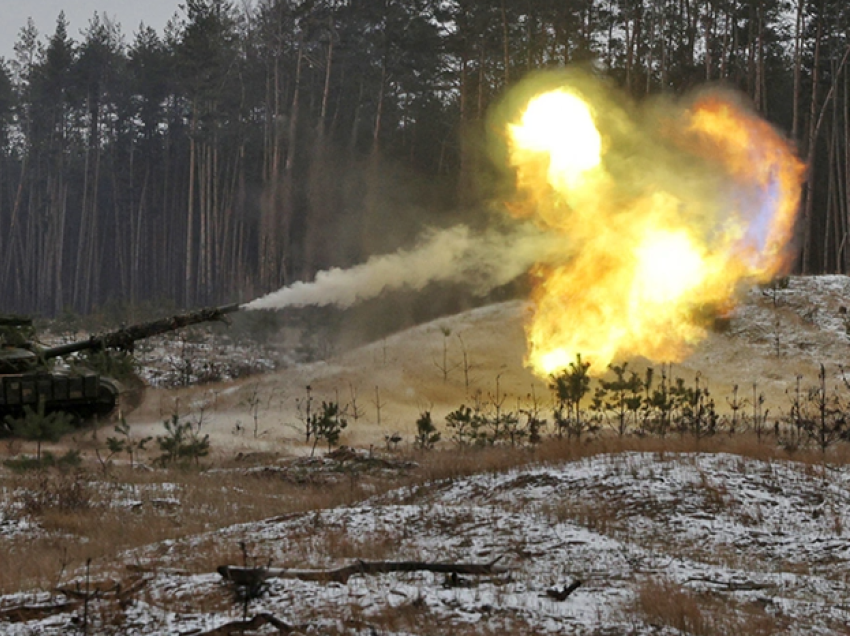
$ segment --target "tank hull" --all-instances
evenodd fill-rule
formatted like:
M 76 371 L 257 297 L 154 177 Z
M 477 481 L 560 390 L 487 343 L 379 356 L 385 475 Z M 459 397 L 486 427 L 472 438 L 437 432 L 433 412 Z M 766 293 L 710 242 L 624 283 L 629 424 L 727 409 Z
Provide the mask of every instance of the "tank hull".
M 227 322 L 227 315 L 241 309 L 237 303 L 223 306 L 203 309 L 150 322 L 132 325 L 82 340 L 45 348 L 35 344 L 31 318 L 0 314 L 0 435 L 11 433 L 12 428 L 8 420 L 24 417 L 28 408 L 37 411 L 43 407 L 45 413 L 60 412 L 70 414 L 79 423 L 92 419 L 107 417 L 117 411 L 122 393 L 129 407 L 140 391 L 126 391 L 120 382 L 95 371 L 78 366 L 72 371 L 56 371 L 50 363 L 53 359 L 85 351 L 96 352 L 106 350 L 132 352 L 136 341 L 204 322 L 220 321 Z
M 103 377 L 93 372 L 66 374 L 39 371 L 34 373 L 0 375 L 0 430 L 7 428 L 2 425 L 8 416 L 18 418 L 24 415 L 26 406 L 36 411 L 42 403 L 46 413 L 58 411 L 67 412 L 82 421 L 98 417 L 107 417 L 117 410 L 122 387 L 114 379 Z

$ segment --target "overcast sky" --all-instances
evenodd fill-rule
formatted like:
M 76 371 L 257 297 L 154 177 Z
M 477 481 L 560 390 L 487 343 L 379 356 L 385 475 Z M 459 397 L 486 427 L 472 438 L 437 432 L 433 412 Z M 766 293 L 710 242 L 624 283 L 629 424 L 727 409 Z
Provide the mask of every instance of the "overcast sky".
M 69 24 L 68 32 L 70 37 L 79 43 L 81 39 L 80 32 L 86 29 L 94 13 L 104 14 L 121 25 L 126 42 L 130 44 L 141 22 L 153 28 L 161 35 L 168 20 L 177 12 L 183 0 L 0 0 L 0 55 L 8 60 L 14 56 L 14 44 L 22 27 L 26 25 L 28 17 L 32 17 L 40 35 L 40 40 L 45 43 L 54 32 L 59 11 L 64 11 Z

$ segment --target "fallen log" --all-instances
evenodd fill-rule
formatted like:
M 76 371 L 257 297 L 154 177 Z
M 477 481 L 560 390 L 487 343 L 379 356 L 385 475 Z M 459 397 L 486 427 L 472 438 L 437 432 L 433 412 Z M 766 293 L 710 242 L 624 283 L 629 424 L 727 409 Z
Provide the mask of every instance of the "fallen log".
M 56 591 L 71 599 L 81 600 L 110 599 L 115 599 L 121 602 L 126 602 L 149 583 L 150 577 L 134 574 L 124 580 L 120 581 L 109 580 L 92 582 L 84 588 L 79 580 L 74 585 L 57 586 Z
M 79 600 L 70 600 L 65 602 L 49 603 L 34 605 L 23 605 L 5 608 L 0 611 L 0 622 L 27 622 L 35 620 L 41 620 L 47 617 L 76 610 L 84 604 Z
M 278 629 L 278 633 L 283 634 L 290 634 L 296 629 L 283 621 L 268 613 L 263 613 L 255 616 L 251 619 L 231 622 L 197 635 L 198 636 L 230 636 L 238 634 L 242 634 L 246 631 L 250 631 L 257 630 L 267 625 L 271 625 Z
M 752 581 L 726 581 L 713 579 L 706 577 L 691 577 L 684 582 L 699 582 L 717 586 L 719 591 L 739 592 L 740 591 L 758 591 L 776 588 L 779 585 L 775 583 L 760 583 Z
M 336 582 L 345 584 L 351 576 L 383 573 L 425 571 L 461 575 L 495 575 L 509 573 L 509 568 L 496 566 L 498 558 L 490 562 L 481 564 L 469 563 L 435 563 L 411 561 L 378 561 L 374 562 L 358 560 L 350 565 L 334 569 L 319 570 L 314 569 L 256 568 L 222 565 L 217 568 L 217 572 L 225 579 L 239 585 L 253 586 L 271 578 L 283 578 L 322 582 Z

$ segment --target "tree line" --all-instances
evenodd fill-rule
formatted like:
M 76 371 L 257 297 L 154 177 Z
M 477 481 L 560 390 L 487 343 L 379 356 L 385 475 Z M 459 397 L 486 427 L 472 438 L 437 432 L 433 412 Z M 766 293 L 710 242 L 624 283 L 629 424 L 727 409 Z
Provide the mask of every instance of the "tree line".
M 809 169 L 802 205 L 798 272 L 848 272 L 850 217 L 850 77 L 850 6 L 843 0 L 495 0 L 262 0 L 246 5 L 226 0 L 187 0 L 161 34 L 143 25 L 128 37 L 117 24 L 96 12 L 76 39 L 62 13 L 52 34 L 41 36 L 30 22 L 20 29 L 13 58 L 0 62 L 0 294 L 3 310 L 53 315 L 69 309 L 86 313 L 110 303 L 136 304 L 166 299 L 182 307 L 249 299 L 332 266 L 350 266 L 374 251 L 390 251 L 411 240 L 422 224 L 450 223 L 456 209 L 478 210 L 492 193 L 483 142 L 487 109 L 507 88 L 531 71 L 579 63 L 592 65 L 635 97 L 682 91 L 709 82 L 735 87 L 796 144 Z

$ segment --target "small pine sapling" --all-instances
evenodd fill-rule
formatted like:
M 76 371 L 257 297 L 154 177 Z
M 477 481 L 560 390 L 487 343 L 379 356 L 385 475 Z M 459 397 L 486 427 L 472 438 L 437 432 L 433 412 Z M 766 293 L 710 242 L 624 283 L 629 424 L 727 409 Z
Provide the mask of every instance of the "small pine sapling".
M 119 424 L 114 427 L 115 432 L 123 436 L 123 439 L 112 437 L 107 438 L 108 449 L 112 455 L 122 452 L 126 452 L 129 456 L 131 469 L 133 468 L 139 452 L 143 451 L 148 443 L 154 438 L 151 436 L 140 438 L 134 438 L 131 436 L 130 427 L 125 418 L 122 414 Z
M 485 443 L 487 435 L 484 429 L 486 422 L 480 411 L 462 404 L 459 408 L 445 416 L 446 424 L 452 432 L 451 438 L 458 446 L 481 445 Z
M 780 441 L 781 445 L 787 450 L 794 451 L 800 447 L 804 440 L 805 431 L 807 427 L 806 418 L 804 410 L 805 408 L 801 384 L 803 376 L 799 374 L 796 377 L 794 391 L 790 392 L 786 388 L 786 393 L 789 397 L 791 403 L 788 414 L 785 419 L 791 426 L 786 428 L 786 433 Z
M 738 428 L 742 421 L 742 415 L 740 411 L 747 406 L 748 402 L 745 398 L 739 398 L 739 387 L 736 383 L 733 387 L 732 397 L 727 397 L 726 400 L 731 412 L 731 416 L 729 420 L 729 425 L 728 434 L 731 436 L 738 432 Z
M 350 396 L 349 403 L 345 409 L 346 414 L 350 416 L 353 420 L 353 423 L 356 429 L 359 419 L 363 417 L 364 413 L 363 409 L 359 407 L 358 400 L 357 387 L 350 383 L 349 384 L 349 392 Z
M 582 419 L 581 402 L 590 389 L 590 377 L 588 371 L 591 363 L 581 361 L 581 355 L 577 353 L 575 362 L 570 362 L 568 367 L 557 374 L 550 375 L 550 389 L 555 393 L 556 405 L 554 412 L 554 417 L 560 438 L 565 430 L 570 438 L 574 436 L 580 440 L 585 424 Z
M 530 445 L 535 445 L 542 441 L 542 432 L 545 428 L 547 424 L 547 420 L 540 417 L 541 410 L 542 410 L 536 395 L 535 387 L 532 384 L 531 391 L 527 396 L 528 402 L 528 407 L 524 409 L 518 407 L 518 412 L 525 417 L 525 435 Z
M 376 422 L 379 427 L 381 426 L 382 418 L 382 410 L 385 405 L 386 407 L 386 402 L 383 402 L 380 395 L 380 391 L 378 386 L 375 386 L 375 399 L 373 400 L 373 404 L 376 410 Z
M 467 393 L 469 392 L 471 379 L 470 378 L 470 372 L 474 367 L 470 360 L 469 353 L 461 334 L 457 334 L 457 337 L 460 343 L 462 358 L 461 366 L 463 371 L 464 379 L 464 386 Z
M 493 416 L 485 418 L 490 431 L 486 439 L 491 445 L 496 444 L 506 439 L 515 439 L 519 433 L 518 428 L 519 420 L 518 415 L 514 412 L 507 412 L 503 410 L 503 406 L 508 396 L 502 392 L 500 379 L 502 374 L 497 374 L 495 381 L 495 393 L 488 394 L 489 402 L 493 409 Z
M 313 432 L 314 441 L 311 451 L 312 457 L 320 440 L 324 440 L 328 445 L 328 451 L 338 444 L 342 432 L 347 426 L 347 420 L 341 417 L 341 411 L 338 402 L 328 402 L 322 401 L 321 411 L 315 413 L 311 416 L 310 427 Z
M 414 442 L 414 446 L 421 450 L 432 450 L 441 439 L 441 435 L 433 421 L 430 411 L 422 411 L 416 422 L 417 431 Z
M 73 430 L 72 423 L 75 419 L 72 415 L 60 411 L 46 412 L 44 400 L 40 400 L 35 410 L 27 404 L 23 408 L 23 415 L 17 419 L 9 415 L 5 416 L 5 422 L 15 436 L 28 440 L 36 442 L 36 462 L 40 464 L 42 457 L 41 447 L 44 442 L 54 442 Z
M 253 421 L 253 436 L 256 440 L 259 436 L 259 411 L 262 399 L 261 400 L 258 382 L 254 382 L 248 386 L 248 393 L 242 403 L 246 406 Z
M 645 384 L 646 394 L 644 399 L 645 423 L 651 431 L 661 437 L 665 437 L 670 427 L 674 410 L 676 406 L 676 401 L 670 390 L 668 379 L 669 366 L 661 365 L 661 380 L 657 388 L 652 388 L 654 373 L 651 368 L 647 369 Z
M 611 413 L 613 417 L 613 426 L 619 437 L 623 437 L 627 431 L 631 422 L 635 421 L 642 402 L 642 394 L 644 390 L 644 384 L 641 378 L 634 370 L 626 377 L 628 362 L 620 366 L 611 363 L 608 368 L 615 374 L 615 379 L 611 380 L 600 379 L 593 400 L 593 406 L 595 410 Z
M 171 420 L 162 421 L 167 434 L 155 437 L 161 453 L 157 460 L 158 464 L 165 466 L 176 463 L 186 464 L 194 460 L 195 464 L 199 463 L 200 458 L 207 456 L 210 449 L 209 434 L 200 435 L 200 423 L 195 427 L 190 421 L 180 421 L 179 414 L 173 413 Z
M 701 375 L 698 371 L 693 387 L 687 386 L 682 378 L 677 378 L 669 391 L 679 415 L 678 428 L 682 435 L 689 432 L 697 440 L 712 434 L 716 431 L 717 417 L 714 401 L 710 396 L 709 389 L 701 384 Z
M 822 455 L 826 454 L 827 448 L 845 436 L 847 432 L 848 422 L 845 409 L 837 392 L 828 395 L 827 388 L 825 367 L 820 364 L 818 385 L 808 391 L 808 403 L 814 411 L 813 415 L 805 419 L 807 435 L 813 440 L 821 451 Z

